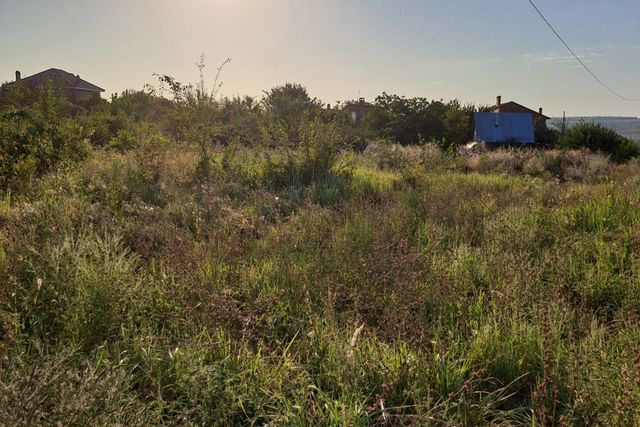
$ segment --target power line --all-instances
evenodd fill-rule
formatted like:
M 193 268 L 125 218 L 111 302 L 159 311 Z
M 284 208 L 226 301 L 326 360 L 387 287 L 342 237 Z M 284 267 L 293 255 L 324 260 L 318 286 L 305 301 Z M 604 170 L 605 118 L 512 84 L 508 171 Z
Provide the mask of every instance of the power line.
M 573 56 L 592 77 L 601 85 L 608 91 L 617 97 L 627 101 L 634 102 L 640 101 L 640 98 L 629 98 L 622 95 L 612 89 L 591 70 L 579 57 L 564 40 L 535 4 L 532 0 L 528 0 L 531 5 L 557 37 Z

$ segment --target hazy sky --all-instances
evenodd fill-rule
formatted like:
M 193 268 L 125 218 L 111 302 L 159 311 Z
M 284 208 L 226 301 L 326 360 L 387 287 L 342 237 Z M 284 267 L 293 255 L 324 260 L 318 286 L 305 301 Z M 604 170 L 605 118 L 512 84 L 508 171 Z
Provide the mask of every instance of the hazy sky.
M 233 59 L 223 72 L 223 94 L 260 96 L 262 90 L 289 81 L 303 83 L 312 95 L 330 103 L 363 96 L 370 100 L 383 91 L 435 99 L 445 98 L 485 104 L 493 103 L 497 94 L 536 109 L 541 105 L 548 114 L 560 115 L 565 108 L 568 115 L 640 115 L 640 103 L 623 102 L 606 92 L 576 63 L 525 0 L 92 0 L 0 0 L 0 81 L 14 80 L 14 70 L 21 70 L 24 77 L 51 67 L 66 69 L 108 90 L 106 94 L 130 88 L 140 89 L 146 83 L 154 83 L 153 72 L 171 75 L 184 82 L 198 80 L 196 64 L 202 52 L 207 57 L 207 76 L 213 77 L 215 66 L 229 56 Z M 640 97 L 640 0 L 536 0 L 542 10 L 583 60 L 615 90 L 629 97 Z

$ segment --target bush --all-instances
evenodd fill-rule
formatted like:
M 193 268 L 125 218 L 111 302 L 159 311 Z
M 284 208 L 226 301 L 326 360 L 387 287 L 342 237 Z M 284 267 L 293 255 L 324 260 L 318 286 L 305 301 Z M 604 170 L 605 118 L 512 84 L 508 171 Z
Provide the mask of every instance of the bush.
M 301 128 L 300 145 L 298 149 L 285 148 L 266 153 L 265 159 L 260 161 L 257 168 L 256 177 L 261 183 L 272 189 L 281 190 L 288 187 L 297 186 L 307 186 L 328 176 L 336 163 L 338 155 L 338 145 L 340 141 L 340 132 L 333 123 L 325 124 L 318 120 L 303 123 Z M 246 168 L 245 164 L 236 168 Z
M 300 166 L 300 177 L 303 183 L 307 184 L 319 178 L 325 177 L 330 171 L 336 161 L 338 152 L 338 145 L 340 141 L 340 135 L 337 128 L 331 124 L 325 124 L 318 121 L 314 121 L 303 126 L 301 132 L 301 138 L 302 160 Z
M 101 108 L 90 111 L 78 116 L 77 121 L 90 135 L 90 141 L 93 146 L 102 147 L 106 147 L 120 131 L 130 126 L 131 119 L 123 113 L 113 114 L 105 108 Z
M 364 125 L 374 136 L 388 138 L 403 145 L 420 144 L 425 141 L 438 142 L 445 149 L 469 142 L 473 137 L 473 115 L 478 109 L 472 105 L 463 105 L 457 100 L 446 102 L 436 100 L 430 101 L 425 98 L 410 98 L 384 93 L 377 97 L 374 104 L 370 109 L 365 118 Z
M 605 153 L 611 155 L 614 160 L 619 161 L 625 161 L 640 155 L 640 147 L 630 139 L 622 136 L 610 129 L 606 128 L 599 124 L 583 122 L 568 129 L 558 143 L 558 147 L 572 149 L 587 148 L 591 150 Z
M 89 152 L 88 135 L 86 130 L 76 124 L 72 119 L 49 114 L 33 109 L 14 110 L 0 114 L 0 188 L 15 187 L 28 182 L 33 178 L 41 176 L 60 163 L 66 161 L 76 161 L 85 157 Z
M 553 148 L 558 142 L 561 133 L 557 130 L 549 128 L 545 125 L 536 126 L 535 131 L 535 142 L 547 148 Z
M 280 129 L 286 136 L 287 142 L 295 145 L 301 139 L 301 127 L 314 111 L 320 108 L 320 104 L 316 99 L 312 99 L 302 85 L 293 83 L 288 83 L 282 86 L 275 87 L 268 91 L 264 92 L 265 96 L 262 102 L 266 115 L 272 125 Z

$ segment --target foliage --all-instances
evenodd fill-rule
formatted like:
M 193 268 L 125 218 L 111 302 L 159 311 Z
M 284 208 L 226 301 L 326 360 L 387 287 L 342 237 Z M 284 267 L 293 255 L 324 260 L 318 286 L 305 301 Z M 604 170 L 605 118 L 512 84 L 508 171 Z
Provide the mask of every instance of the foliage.
M 282 86 L 275 87 L 265 92 L 262 102 L 264 109 L 271 126 L 281 129 L 289 143 L 294 145 L 299 142 L 302 123 L 319 108 L 321 104 L 317 100 L 310 97 L 306 90 L 302 85 L 294 83 L 287 83 Z
M 364 150 L 355 149 L 359 137 L 380 136 L 354 126 L 341 108 L 320 108 L 307 98 L 292 109 L 269 109 L 251 98 L 223 99 L 201 86 L 185 86 L 167 77 L 174 99 L 162 101 L 149 91 L 118 96 L 111 104 L 75 109 L 54 98 L 16 97 L 2 107 L 2 155 L 3 178 L 8 186 L 0 194 L 0 283 L 0 354 L 0 425 L 504 425 L 637 425 L 640 421 L 640 279 L 639 234 L 640 162 L 613 163 L 607 155 L 589 150 L 442 150 L 466 132 L 469 111 L 458 105 L 389 98 L 390 104 L 373 114 L 385 113 L 383 131 L 401 129 L 409 140 L 419 134 L 420 145 L 399 145 L 395 138 L 370 140 Z M 418 126 L 421 114 L 433 120 L 431 130 Z M 440 129 L 442 139 L 428 143 L 432 129 Z
M 88 154 L 89 148 L 87 141 L 89 136 L 88 130 L 79 125 L 67 114 L 67 102 L 57 97 L 50 91 L 44 88 L 39 92 L 37 100 L 27 107 L 5 106 L 0 111 L 0 188 L 20 186 L 28 183 L 31 179 L 42 175 L 63 162 L 80 160 Z
M 469 142 L 473 136 L 473 115 L 477 108 L 471 105 L 462 105 L 459 101 L 455 100 L 445 103 L 441 101 L 430 101 L 425 98 L 408 98 L 384 93 L 376 98 L 374 106 L 365 118 L 365 125 L 375 134 L 390 139 L 403 145 L 417 144 L 423 141 L 438 142 L 444 149 Z
M 455 100 L 446 105 L 447 109 L 444 114 L 443 123 L 445 130 L 442 144 L 444 149 L 454 146 L 465 144 L 473 140 L 474 128 L 474 114 L 476 111 L 475 107 L 468 105 L 462 105 L 459 101 Z
M 235 97 L 230 99 L 226 98 L 222 100 L 220 115 L 220 120 L 222 128 L 220 138 L 221 143 L 225 145 L 232 143 L 236 143 L 246 146 L 255 146 L 261 143 L 260 127 L 262 122 L 262 115 L 258 104 L 254 98 L 247 96 L 243 98 Z
M 555 147 L 558 142 L 560 138 L 560 131 L 550 128 L 545 125 L 539 125 L 535 126 L 534 131 L 535 142 L 541 146 L 547 148 L 551 148 Z
M 208 181 L 211 171 L 210 149 L 220 136 L 221 132 L 218 117 L 219 111 L 217 98 L 221 85 L 219 79 L 223 68 L 230 60 L 229 58 L 217 68 L 217 73 L 211 88 L 207 87 L 204 76 L 205 63 L 203 55 L 197 65 L 200 73 L 200 80 L 195 86 L 191 84 L 182 84 L 171 77 L 164 75 L 158 76 L 162 91 L 167 86 L 172 95 L 175 110 L 174 117 L 175 121 L 176 137 L 199 146 L 200 158 L 196 171 L 196 179 L 201 183 Z
M 10 108 L 16 109 L 25 108 L 37 102 L 39 98 L 43 95 L 43 91 L 33 90 L 23 84 L 4 84 L 0 86 L 0 109 L 8 110 Z M 47 90 L 52 88 L 48 87 Z
M 640 154 L 640 148 L 636 143 L 599 124 L 584 122 L 569 128 L 565 133 L 557 145 L 563 148 L 585 148 L 611 155 L 616 161 L 625 161 Z

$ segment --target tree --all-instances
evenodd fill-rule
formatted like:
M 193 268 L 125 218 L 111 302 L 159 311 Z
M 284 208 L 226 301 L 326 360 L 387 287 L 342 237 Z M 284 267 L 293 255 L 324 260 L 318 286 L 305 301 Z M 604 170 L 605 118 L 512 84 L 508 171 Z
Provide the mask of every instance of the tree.
M 443 141 L 443 148 L 447 149 L 452 146 L 456 146 L 468 143 L 473 139 L 474 129 L 474 115 L 477 110 L 475 106 L 470 104 L 463 105 L 458 99 L 450 101 L 446 105 L 446 110 L 444 114 L 443 123 L 445 137 Z
M 536 143 L 542 146 L 547 148 L 551 148 L 555 146 L 558 142 L 560 136 L 560 132 L 555 129 L 549 128 L 544 124 L 539 124 L 535 126 L 535 139 Z
M 175 115 L 177 135 L 187 141 L 198 145 L 200 149 L 200 159 L 196 173 L 196 179 L 201 182 L 208 179 L 210 175 L 211 161 L 209 151 L 210 146 L 214 143 L 221 134 L 218 116 L 219 110 L 218 94 L 221 87 L 220 78 L 223 67 L 230 62 L 229 58 L 219 66 L 211 90 L 207 87 L 204 77 L 205 62 L 202 54 L 200 61 L 195 65 L 199 68 L 200 80 L 195 86 L 191 84 L 184 85 L 173 78 L 165 75 L 158 76 L 161 90 L 168 88 L 172 94 L 175 107 Z
M 416 144 L 422 139 L 426 139 L 435 136 L 437 124 L 430 115 L 429 109 L 430 103 L 426 98 L 405 98 L 404 96 L 392 95 L 384 93 L 376 97 L 373 109 L 365 120 L 365 126 L 370 127 L 372 132 L 386 138 L 392 139 L 403 145 Z
M 222 129 L 221 130 L 220 140 L 223 144 L 236 143 L 247 146 L 252 146 L 258 143 L 261 139 L 260 130 L 261 111 L 259 105 L 254 98 L 249 96 L 241 97 L 226 98 L 222 100 L 221 105 L 220 117 Z
M 321 103 L 316 99 L 309 96 L 305 87 L 299 84 L 293 83 L 286 83 L 285 85 L 276 87 L 264 92 L 264 97 L 262 101 L 263 107 L 268 119 L 272 120 L 273 124 L 281 128 L 290 144 L 296 145 L 300 139 L 300 127 L 304 120 L 311 117 L 315 112 L 321 108 Z

